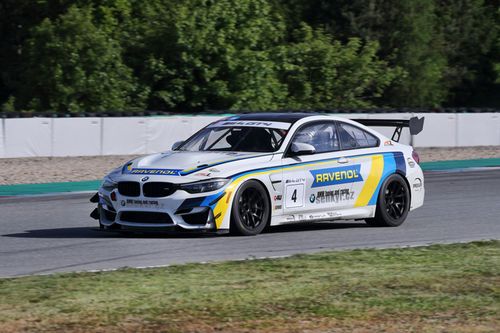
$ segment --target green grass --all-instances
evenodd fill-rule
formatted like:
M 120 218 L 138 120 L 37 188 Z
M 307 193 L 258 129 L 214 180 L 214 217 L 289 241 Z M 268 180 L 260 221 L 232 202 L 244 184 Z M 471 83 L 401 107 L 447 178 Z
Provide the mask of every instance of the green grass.
M 230 332 L 248 331 L 281 332 L 309 330 L 320 332 L 330 330 L 350 332 L 354 328 L 362 328 L 368 331 L 407 331 L 494 332 L 499 328 L 500 298 L 500 241 L 445 245 L 416 248 L 380 250 L 361 250 L 293 256 L 289 258 L 206 264 L 193 264 L 151 269 L 124 269 L 112 272 L 61 274 L 0 280 L 0 331 L 92 331 L 211 332 L 215 329 Z

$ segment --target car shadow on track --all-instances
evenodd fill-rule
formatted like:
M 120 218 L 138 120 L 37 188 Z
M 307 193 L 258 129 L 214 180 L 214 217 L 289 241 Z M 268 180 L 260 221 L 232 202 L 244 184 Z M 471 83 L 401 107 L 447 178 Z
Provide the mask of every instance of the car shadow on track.
M 354 221 L 352 222 L 306 222 L 302 223 L 285 225 L 275 226 L 266 229 L 265 233 L 279 233 L 294 232 L 305 231 L 328 230 L 344 229 L 365 228 L 371 228 L 363 222 L 359 221 Z
M 103 238 L 111 236 L 109 233 L 99 232 L 99 230 L 95 228 L 81 227 L 74 227 L 72 228 L 64 228 L 42 229 L 25 230 L 25 231 L 17 233 L 7 234 L 1 235 L 1 237 L 28 238 Z
M 203 234 L 196 233 L 154 232 L 104 231 L 97 228 L 83 227 L 69 227 L 67 228 L 39 229 L 27 230 L 22 232 L 0 235 L 0 237 L 25 238 L 52 238 L 56 239 L 73 238 L 136 238 L 166 238 L 164 239 L 175 238 L 177 239 L 182 238 L 204 238 L 217 236 L 236 237 L 229 235 L 218 235 L 205 233 Z M 363 228 L 369 228 L 369 226 L 361 222 L 343 223 L 322 222 L 320 223 L 308 223 L 284 225 L 271 227 L 265 230 L 264 234 L 286 233 L 290 232 L 328 230 L 344 229 Z
M 114 231 L 100 230 L 99 228 L 79 227 L 74 227 L 72 228 L 37 229 L 28 230 L 18 233 L 0 235 L 0 237 L 25 238 L 51 238 L 60 239 L 69 238 L 67 239 L 76 238 L 74 239 L 81 238 L 130 238 L 192 238 L 209 237 L 215 235 L 209 234 L 180 233 L 164 232 L 141 232 L 119 231 Z

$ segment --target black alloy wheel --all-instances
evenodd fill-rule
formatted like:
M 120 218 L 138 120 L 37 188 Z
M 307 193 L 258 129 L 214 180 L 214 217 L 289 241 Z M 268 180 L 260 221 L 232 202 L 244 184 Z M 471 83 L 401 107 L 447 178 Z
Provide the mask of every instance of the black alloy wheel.
M 243 235 L 255 235 L 261 233 L 268 223 L 270 215 L 270 205 L 267 193 L 263 185 L 254 180 L 251 180 L 246 182 L 240 187 L 235 196 L 233 203 L 230 229 L 232 233 Z
M 394 181 L 389 184 L 385 190 L 385 202 L 387 214 L 396 220 L 400 219 L 404 215 L 406 207 L 407 198 L 406 189 L 401 182 Z
M 365 219 L 366 223 L 373 226 L 384 226 L 393 227 L 401 225 L 405 220 L 408 214 L 410 207 L 410 193 L 408 185 L 402 176 L 398 174 L 393 174 L 385 180 L 380 189 L 377 202 L 376 213 L 374 218 Z

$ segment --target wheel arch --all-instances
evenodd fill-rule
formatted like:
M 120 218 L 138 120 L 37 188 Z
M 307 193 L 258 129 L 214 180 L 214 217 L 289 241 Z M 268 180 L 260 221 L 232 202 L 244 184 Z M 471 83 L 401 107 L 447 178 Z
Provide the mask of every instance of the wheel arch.
M 267 227 L 271 224 L 272 214 L 272 204 L 270 192 L 268 186 L 266 186 L 265 182 L 258 178 L 253 177 L 251 178 L 246 179 L 239 184 L 238 185 L 234 192 L 234 193 L 231 204 L 231 208 L 232 210 L 232 204 L 233 206 L 236 195 L 240 188 L 246 183 L 250 181 L 255 181 L 261 185 L 264 189 L 267 197 L 267 201 L 269 206 L 269 218 L 267 222 L 266 223 L 266 227 Z M 230 219 L 229 223 L 230 229 L 231 227 L 232 221 Z
M 410 201 L 410 207 L 411 205 L 412 195 L 410 185 L 406 176 L 403 172 L 399 170 L 395 170 L 394 172 L 388 174 L 380 180 L 380 184 L 378 187 L 378 188 L 374 194 L 375 197 L 378 198 L 382 189 L 382 186 L 387 179 L 391 176 L 396 174 L 401 176 L 404 180 L 407 186 L 408 186 Z M 378 208 L 378 203 L 377 206 Z
M 403 178 L 405 182 L 408 187 L 409 196 L 410 200 L 410 205 L 411 207 L 412 193 L 411 189 L 410 184 L 406 176 L 407 175 L 402 172 L 403 171 L 397 170 L 393 173 L 396 174 L 398 174 Z M 389 174 L 388 178 L 390 176 Z

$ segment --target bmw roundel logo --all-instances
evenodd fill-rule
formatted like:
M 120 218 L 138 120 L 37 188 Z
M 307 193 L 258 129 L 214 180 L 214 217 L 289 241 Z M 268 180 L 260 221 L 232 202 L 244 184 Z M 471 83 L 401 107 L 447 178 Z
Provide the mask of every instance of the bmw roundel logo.
M 150 178 L 147 176 L 144 177 L 140 180 L 144 182 L 146 181 Z
M 315 194 L 311 194 L 310 198 L 309 199 L 311 203 L 315 203 L 313 202 L 317 199 L 316 198 Z

